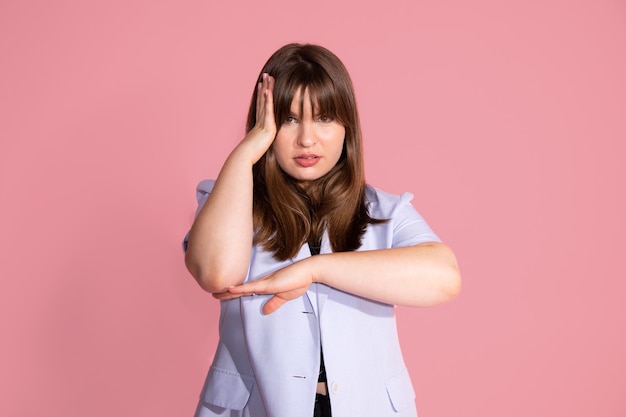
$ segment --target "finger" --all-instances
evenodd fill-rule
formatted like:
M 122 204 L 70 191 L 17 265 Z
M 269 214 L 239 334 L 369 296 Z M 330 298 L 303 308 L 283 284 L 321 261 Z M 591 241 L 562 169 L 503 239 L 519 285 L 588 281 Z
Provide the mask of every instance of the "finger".
M 257 122 L 259 119 L 259 117 L 262 112 L 262 106 L 263 96 L 262 83 L 258 81 L 256 89 L 256 110 Z
M 232 294 L 228 292 L 225 292 L 221 293 L 213 293 L 212 296 L 217 299 L 220 300 L 228 300 L 241 297 L 244 294 Z
M 267 83 L 267 87 L 264 91 L 265 98 L 264 109 L 264 115 L 266 127 L 273 125 L 275 126 L 274 110 L 273 97 L 273 90 L 275 82 L 274 77 L 268 76 Z
M 255 125 L 259 125 L 260 121 L 264 119 L 264 109 L 265 99 L 263 82 L 263 78 L 264 74 L 263 73 L 262 80 L 257 83 L 256 110 L 256 116 Z
M 280 308 L 287 300 L 285 300 L 277 296 L 274 296 L 268 300 L 264 305 L 262 310 L 264 314 L 268 315 L 274 312 Z
M 264 121 L 266 108 L 266 92 L 268 88 L 269 84 L 269 74 L 263 73 L 260 80 L 257 85 L 257 102 L 256 104 L 257 108 L 256 121 L 256 125 L 258 125 Z
M 228 300 L 236 298 L 259 295 L 256 293 L 252 292 L 234 293 L 228 292 L 225 292 L 221 293 L 213 293 L 212 296 L 217 299 L 222 300 Z
M 255 284 L 256 283 L 246 283 L 248 284 L 243 284 L 227 288 L 227 292 L 231 294 L 236 294 L 241 295 L 252 294 L 256 292 L 259 292 L 254 288 Z

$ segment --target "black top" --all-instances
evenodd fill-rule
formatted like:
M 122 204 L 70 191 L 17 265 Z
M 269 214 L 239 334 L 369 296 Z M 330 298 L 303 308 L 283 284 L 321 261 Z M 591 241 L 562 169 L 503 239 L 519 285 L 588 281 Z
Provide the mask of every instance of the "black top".
M 320 365 L 320 370 L 318 380 L 318 382 L 327 382 L 327 378 L 326 373 L 322 349 L 320 349 L 321 360 Z M 313 243 L 309 242 L 308 244 L 312 256 L 317 255 L 320 253 L 321 245 L 321 243 Z

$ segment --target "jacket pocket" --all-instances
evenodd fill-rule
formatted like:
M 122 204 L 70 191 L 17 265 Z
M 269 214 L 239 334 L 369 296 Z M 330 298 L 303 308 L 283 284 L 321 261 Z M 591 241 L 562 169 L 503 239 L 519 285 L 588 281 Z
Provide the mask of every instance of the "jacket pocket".
M 206 380 L 202 395 L 203 402 L 220 407 L 235 410 L 242 410 L 248 402 L 254 383 L 254 377 L 252 376 L 214 367 L 211 367 Z
M 415 394 L 408 372 L 405 368 L 403 372 L 390 379 L 386 384 L 386 387 L 389 398 L 393 408 L 397 412 L 404 411 L 414 406 Z

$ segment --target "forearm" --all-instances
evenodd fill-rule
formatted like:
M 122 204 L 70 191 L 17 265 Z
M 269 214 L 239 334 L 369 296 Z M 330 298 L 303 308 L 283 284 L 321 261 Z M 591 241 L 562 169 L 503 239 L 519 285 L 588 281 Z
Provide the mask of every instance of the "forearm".
M 367 298 L 391 304 L 421 307 L 436 305 L 454 298 L 460 291 L 461 283 L 459 271 L 454 253 L 444 244 L 434 242 L 408 247 L 369 251 L 346 252 L 315 256 L 308 259 L 314 280 L 320 282 L 340 290 Z
M 239 284 L 244 280 L 249 266 L 253 236 L 252 211 L 252 163 L 240 147 L 234 150 L 224 164 L 207 201 L 198 214 L 190 230 L 185 262 L 190 272 L 202 287 L 209 292 L 219 292 L 230 286 Z

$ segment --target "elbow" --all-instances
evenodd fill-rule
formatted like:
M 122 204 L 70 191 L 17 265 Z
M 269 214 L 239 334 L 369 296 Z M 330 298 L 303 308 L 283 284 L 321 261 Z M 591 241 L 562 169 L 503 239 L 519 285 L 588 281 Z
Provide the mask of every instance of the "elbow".
M 461 288 L 461 278 L 458 269 L 459 268 L 452 267 L 448 268 L 440 268 L 438 273 L 433 275 L 433 280 L 431 281 L 430 290 L 420 296 L 418 296 L 414 305 L 421 307 L 431 307 L 446 303 L 456 298 L 460 294 Z
M 461 277 L 459 269 L 456 264 L 451 266 L 445 276 L 442 280 L 443 284 L 441 289 L 443 301 L 449 301 L 455 298 L 460 294 L 462 286 L 461 281 Z
M 233 280 L 233 277 L 237 276 L 234 271 L 218 271 L 211 268 L 206 268 L 190 259 L 187 255 L 185 258 L 185 263 L 188 270 L 202 289 L 211 294 L 225 292 L 229 287 L 243 282 L 243 278 L 239 280 L 237 279 Z
M 443 301 L 448 301 L 458 297 L 461 291 L 462 283 L 460 271 L 456 257 L 450 247 L 444 246 L 444 267 L 442 268 L 441 281 L 441 290 Z
M 460 270 L 454 253 L 451 248 L 444 244 L 440 243 L 429 244 L 431 249 L 435 250 L 436 255 L 432 258 L 436 261 L 433 265 L 431 282 L 432 296 L 429 305 L 438 305 L 452 300 L 459 296 L 462 287 Z
M 193 270 L 188 268 L 191 274 L 194 278 L 200 287 L 207 292 L 212 294 L 225 292 L 232 284 L 226 279 L 222 276 L 218 274 L 210 273 L 212 274 L 206 273 L 199 269 Z
M 217 293 L 225 292 L 228 286 L 223 283 L 223 281 L 211 275 L 199 273 L 196 274 L 192 273 L 192 275 L 195 279 L 199 286 L 205 291 L 212 294 Z

